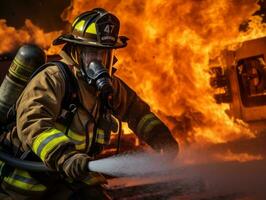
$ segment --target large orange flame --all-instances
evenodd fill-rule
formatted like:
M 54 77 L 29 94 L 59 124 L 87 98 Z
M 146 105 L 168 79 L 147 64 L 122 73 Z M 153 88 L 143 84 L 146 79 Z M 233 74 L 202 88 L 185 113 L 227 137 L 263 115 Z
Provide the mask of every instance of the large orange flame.
M 7 26 L 6 21 L 7 20 L 1 19 L 0 20 L 0 54 L 5 53 L 12 50 L 20 45 L 21 45 L 25 43 L 34 43 L 47 50 L 46 52 L 49 54 L 53 54 L 58 53 L 59 49 L 55 47 L 49 48 L 50 47 L 53 40 L 56 37 L 61 33 L 61 31 L 49 32 L 51 33 L 46 33 L 39 27 L 35 25 L 28 19 L 25 20 L 25 24 L 22 28 L 17 30 L 13 27 Z
M 61 15 L 64 19 L 70 21 L 83 11 L 96 7 L 104 7 L 117 15 L 121 21 L 121 32 L 130 38 L 127 49 L 119 51 L 119 69 L 118 74 L 148 102 L 153 110 L 163 119 L 180 138 L 185 138 L 189 142 L 194 141 L 202 143 L 210 142 L 215 143 L 220 143 L 243 137 L 253 137 L 254 135 L 243 122 L 229 118 L 225 112 L 227 105 L 217 105 L 212 97 L 213 92 L 209 85 L 209 60 L 218 56 L 220 51 L 230 44 L 265 35 L 265 28 L 261 24 L 258 17 L 250 17 L 259 8 L 255 0 L 239 1 L 235 0 L 231 1 L 227 0 L 216 1 L 206 0 L 202 1 L 196 0 L 185 1 L 181 0 L 171 0 L 141 1 L 132 0 L 126 1 L 114 0 L 116 1 L 100 0 L 94 1 L 72 0 L 72 5 Z M 251 19 L 250 29 L 244 33 L 239 32 L 240 24 Z M 185 131 L 179 130 L 186 126 L 186 121 L 189 125 Z
M 188 142 L 194 141 L 202 144 L 209 143 L 222 143 L 242 137 L 253 137 L 256 135 L 248 129 L 247 125 L 239 120 L 230 118 L 225 112 L 229 105 L 217 105 L 212 96 L 214 91 L 209 85 L 209 60 L 219 57 L 219 52 L 233 43 L 237 43 L 265 35 L 266 31 L 265 25 L 261 24 L 260 17 L 251 16 L 259 8 L 255 0 L 240 1 L 236 0 L 222 0 L 218 1 L 206 0 L 148 0 L 144 1 L 134 0 L 123 1 L 119 0 L 72 0 L 71 4 L 62 14 L 62 19 L 69 22 L 82 12 L 97 7 L 102 7 L 112 12 L 118 16 L 121 22 L 121 33 L 130 38 L 128 47 L 117 52 L 119 60 L 118 69 L 118 75 L 124 79 L 143 99 L 149 103 L 153 111 L 159 115 L 167 124 L 178 138 L 182 138 Z M 27 42 L 34 42 L 47 49 L 48 53 L 54 53 L 59 49 L 49 48 L 52 40 L 61 32 L 46 33 L 26 19 L 24 28 L 17 30 L 7 26 L 5 20 L 0 20 L 0 54 L 19 44 Z M 239 31 L 239 25 L 250 20 L 249 30 L 245 32 Z

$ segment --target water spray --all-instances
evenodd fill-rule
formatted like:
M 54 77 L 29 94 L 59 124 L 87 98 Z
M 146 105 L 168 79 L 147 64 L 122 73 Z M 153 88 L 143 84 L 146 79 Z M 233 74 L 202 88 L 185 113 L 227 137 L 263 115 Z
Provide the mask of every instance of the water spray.
M 160 173 L 173 169 L 174 167 L 173 163 L 171 163 L 168 155 L 164 155 L 152 153 L 145 153 L 129 153 L 121 154 L 114 156 L 102 159 L 89 162 L 88 167 L 90 171 L 102 173 L 108 175 L 120 177 L 123 176 L 139 176 L 151 174 Z

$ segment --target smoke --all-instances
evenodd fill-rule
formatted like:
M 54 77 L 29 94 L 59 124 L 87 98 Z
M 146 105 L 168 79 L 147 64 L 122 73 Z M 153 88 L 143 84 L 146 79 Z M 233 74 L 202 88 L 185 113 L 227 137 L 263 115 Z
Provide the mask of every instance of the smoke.
M 61 20 L 60 15 L 65 8 L 70 4 L 70 0 L 59 1 L 49 0 L 29 0 L 25 1 L 9 0 L 0 0 L 0 19 L 6 19 L 8 26 L 19 28 L 24 27 L 26 19 L 31 20 L 34 25 L 39 27 L 47 32 L 58 30 L 65 29 L 66 23 Z

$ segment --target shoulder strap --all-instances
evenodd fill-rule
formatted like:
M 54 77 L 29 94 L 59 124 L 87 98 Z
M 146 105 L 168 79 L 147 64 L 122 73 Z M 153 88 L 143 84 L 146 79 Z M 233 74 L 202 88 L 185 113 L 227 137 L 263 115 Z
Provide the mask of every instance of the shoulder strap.
M 75 103 L 75 102 L 77 98 L 78 85 L 77 81 L 69 67 L 66 63 L 59 61 L 52 61 L 54 62 L 50 62 L 46 63 L 40 67 L 34 72 L 30 78 L 30 80 L 40 72 L 49 66 L 55 65 L 58 67 L 62 74 L 65 81 L 65 94 L 63 98 L 62 105 L 64 108 L 68 108 L 70 104 Z

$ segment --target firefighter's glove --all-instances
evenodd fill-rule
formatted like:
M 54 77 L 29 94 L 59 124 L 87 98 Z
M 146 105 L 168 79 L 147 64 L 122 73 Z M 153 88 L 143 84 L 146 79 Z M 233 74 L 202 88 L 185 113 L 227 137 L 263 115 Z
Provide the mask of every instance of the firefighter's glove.
M 75 180 L 80 180 L 84 178 L 85 178 L 88 173 L 88 162 L 92 160 L 88 155 L 84 154 L 75 154 L 66 160 L 63 165 L 63 170 L 67 176 Z
M 150 137 L 148 141 L 147 141 L 149 145 L 151 145 L 152 148 L 158 152 L 162 152 L 165 156 L 169 158 L 169 160 L 175 159 L 179 151 L 179 146 L 177 142 L 171 134 L 171 133 L 167 127 L 163 125 L 164 126 L 157 127 L 156 131 L 155 129 L 155 133 L 156 133 L 154 137 Z

